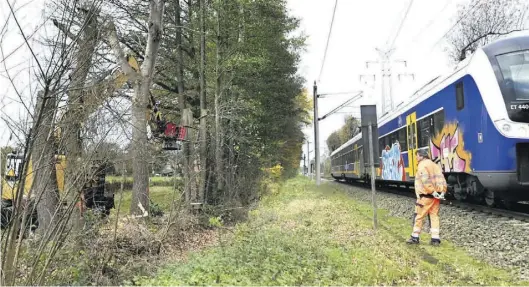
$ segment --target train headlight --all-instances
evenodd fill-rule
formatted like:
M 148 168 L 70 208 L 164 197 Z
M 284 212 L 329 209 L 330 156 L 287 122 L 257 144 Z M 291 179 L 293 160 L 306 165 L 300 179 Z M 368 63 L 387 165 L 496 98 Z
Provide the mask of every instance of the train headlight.
M 504 136 L 507 137 L 512 138 L 529 139 L 529 125 L 528 125 L 524 123 L 508 122 L 508 121 L 502 119 L 495 122 L 495 125 L 500 133 Z
M 503 123 L 502 129 L 505 133 L 509 133 L 511 129 L 511 128 L 510 124 L 506 123 L 504 125 Z
M 529 129 L 526 127 L 522 126 L 519 128 L 519 132 L 522 137 L 526 137 L 529 136 Z

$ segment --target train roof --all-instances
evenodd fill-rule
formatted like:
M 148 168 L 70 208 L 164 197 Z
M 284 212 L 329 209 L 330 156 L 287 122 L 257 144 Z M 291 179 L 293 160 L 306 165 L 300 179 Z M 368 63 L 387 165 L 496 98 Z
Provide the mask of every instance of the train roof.
M 342 145 L 332 152 L 330 156 L 332 156 L 336 153 L 340 151 L 346 147 L 357 141 L 362 138 L 362 133 L 360 133 L 355 136 Z
M 395 110 L 383 114 L 378 120 L 378 126 L 380 126 L 395 118 L 411 107 L 411 106 L 423 101 L 447 86 L 442 84 L 453 79 L 466 68 L 472 59 L 471 55 L 454 67 L 452 71 L 444 75 L 440 75 L 435 77 L 413 93 L 411 97 L 402 102 L 397 105 Z M 361 133 L 354 137 L 342 145 L 330 154 L 331 156 L 353 143 L 361 138 Z
M 472 60 L 474 55 L 479 51 L 482 50 L 489 59 L 490 59 L 498 55 L 515 51 L 525 50 L 529 45 L 529 33 L 516 36 L 510 36 L 496 40 L 480 48 L 464 60 L 460 62 L 449 72 L 444 75 L 435 77 L 413 93 L 411 97 L 402 102 L 397 105 L 395 110 L 383 114 L 378 120 L 378 125 L 381 126 L 400 115 L 408 109 L 421 102 L 443 89 L 448 85 L 446 82 L 450 82 L 450 84 L 461 77 Z M 354 142 L 361 138 L 361 134 L 350 139 L 350 140 L 331 153 L 331 156 L 340 151 Z
M 499 55 L 516 51 L 526 50 L 529 45 L 529 34 L 527 35 L 522 35 L 504 38 L 493 42 L 484 46 L 482 49 L 489 58 Z

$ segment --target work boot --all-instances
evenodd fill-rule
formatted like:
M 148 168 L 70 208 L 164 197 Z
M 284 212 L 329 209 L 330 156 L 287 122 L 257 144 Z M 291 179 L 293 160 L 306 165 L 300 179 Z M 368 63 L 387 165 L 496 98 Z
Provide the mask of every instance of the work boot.
M 430 244 L 434 246 L 439 246 L 441 242 L 440 239 L 431 239 L 431 240 Z
M 419 244 L 419 239 L 420 238 L 416 237 L 411 236 L 410 239 L 409 239 L 405 242 L 408 244 Z

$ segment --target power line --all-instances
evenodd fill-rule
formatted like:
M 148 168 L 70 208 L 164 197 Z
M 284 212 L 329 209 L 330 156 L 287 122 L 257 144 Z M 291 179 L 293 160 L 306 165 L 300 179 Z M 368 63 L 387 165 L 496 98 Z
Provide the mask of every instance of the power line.
M 390 46 L 389 45 L 389 49 L 392 49 L 395 43 L 395 42 L 399 35 L 405 21 L 407 17 L 412 5 L 414 0 L 410 0 L 408 7 L 405 13 L 404 17 L 401 22 L 398 29 L 396 34 Z
M 318 81 L 320 80 L 323 70 L 326 59 L 328 48 L 332 31 L 335 16 L 338 0 L 335 0 L 335 3 L 332 16 L 330 27 L 327 39 L 326 47 L 325 49 L 324 56 L 320 70 L 319 76 L 318 77 Z
M 473 10 L 474 10 L 477 5 L 481 3 L 481 0 L 477 0 L 475 4 L 469 9 L 467 11 L 463 16 L 459 18 L 457 22 L 447 31 L 446 32 L 432 47 L 432 49 L 440 43 L 440 41 L 446 37 L 450 31 L 451 31 Z
M 431 54 L 436 46 L 447 36 L 449 32 L 453 30 L 463 19 L 467 17 L 467 15 L 475 9 L 481 2 L 481 0 L 477 0 L 475 4 L 467 10 L 465 14 L 458 19 L 456 23 L 449 28 L 444 34 L 444 35 L 437 40 L 431 47 L 426 55 L 426 56 Z M 421 31 L 417 36 L 415 36 L 413 40 L 410 44 L 416 42 L 419 35 L 423 33 L 425 31 Z M 445 9 L 447 5 L 445 5 L 445 6 L 441 11 L 439 14 Z M 452 0 L 448 2 L 450 3 L 454 1 Z
M 448 0 L 445 5 L 441 10 L 442 11 L 438 12 L 434 18 L 430 20 L 430 22 L 415 36 L 413 38 L 411 43 L 415 43 L 419 37 L 420 36 L 435 22 L 437 21 L 439 17 L 453 1 L 454 0 Z

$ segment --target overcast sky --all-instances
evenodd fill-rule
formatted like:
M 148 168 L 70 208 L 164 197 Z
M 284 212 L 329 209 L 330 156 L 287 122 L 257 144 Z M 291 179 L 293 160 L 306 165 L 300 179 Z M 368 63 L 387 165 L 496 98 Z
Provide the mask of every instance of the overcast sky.
M 18 95 L 22 96 L 26 105 L 29 104 L 27 100 L 37 87 L 37 81 L 29 77 L 29 72 L 35 72 L 36 66 L 32 59 L 30 51 L 24 43 L 24 39 L 21 35 L 11 14 L 9 6 L 6 1 L 0 1 L 0 106 L 1 110 L 0 115 L 0 145 L 5 147 L 11 134 L 4 120 L 7 117 L 17 120 L 21 118 L 25 118 L 25 108 Z M 17 15 L 17 19 L 25 35 L 29 39 L 36 54 L 40 55 L 41 51 L 36 41 L 38 35 L 43 35 L 49 26 L 43 28 L 42 23 L 43 6 L 44 0 L 19 0 L 15 1 L 9 0 Z M 15 85 L 16 89 L 12 86 L 10 78 L 12 79 Z
M 344 116 L 348 113 L 359 117 L 359 105 L 363 103 L 371 103 L 380 99 L 380 66 L 375 64 L 366 69 L 365 61 L 375 61 L 379 59 L 376 47 L 382 48 L 394 37 L 411 0 L 339 0 L 325 64 L 321 77 L 318 82 L 319 93 L 357 91 L 364 90 L 364 98 L 341 112 L 330 117 L 320 123 L 320 149 L 322 154 L 326 149 L 325 142 L 328 136 L 342 125 Z M 408 64 L 406 69 L 403 64 L 395 63 L 393 67 L 393 96 L 396 104 L 407 98 L 418 88 L 435 76 L 447 72 L 450 67 L 447 53 L 443 51 L 447 46 L 442 36 L 455 24 L 457 4 L 467 4 L 468 0 L 422 0 L 413 2 L 395 44 L 394 60 L 406 60 Z M 306 87 L 312 94 L 312 84 L 319 76 L 334 5 L 334 0 L 288 0 L 288 5 L 293 15 L 301 19 L 300 31 L 307 35 L 307 51 L 303 54 L 299 73 L 306 79 Z M 10 115 L 17 115 L 23 108 L 18 104 L 13 89 L 6 78 L 4 63 L 10 68 L 24 62 L 27 69 L 29 54 L 26 47 L 18 48 L 23 41 L 12 20 L 8 29 L 0 32 L 3 37 L 1 42 L 2 52 L 6 55 L 15 51 L 8 61 L 0 64 L 0 88 L 2 116 L 8 111 Z M 40 18 L 43 0 L 17 0 L 17 7 L 24 6 L 19 19 L 28 35 L 41 22 Z M 354 95 L 343 95 L 319 100 L 319 114 L 323 115 Z M 4 23 L 9 13 L 9 9 L 5 1 L 0 1 L 0 26 Z M 0 125 L 0 144 L 4 145 L 10 135 L 2 121 Z M 365 85 L 358 80 L 360 74 L 376 74 L 376 83 L 370 77 Z M 28 91 L 27 77 L 19 76 L 18 85 Z M 415 73 L 415 81 L 410 77 L 405 77 L 399 82 L 396 76 L 399 73 Z M 313 142 L 313 127 L 308 127 L 305 132 L 310 141 Z M 303 150 L 306 154 L 306 143 Z
M 320 122 L 320 155 L 326 150 L 325 141 L 330 134 L 342 126 L 345 115 L 350 114 L 359 117 L 359 104 L 380 103 L 380 65 L 373 64 L 366 68 L 366 61 L 378 61 L 379 56 L 375 48 L 383 48 L 393 39 L 411 0 L 379 0 L 361 1 L 339 0 L 324 68 L 318 83 L 318 91 L 322 93 L 333 92 L 364 91 L 364 98 L 343 111 Z M 441 37 L 454 25 L 456 18 L 457 4 L 466 4 L 469 0 L 448 0 L 426 1 L 422 0 L 413 2 L 395 44 L 395 51 L 391 59 L 407 61 L 407 67 L 400 63 L 393 64 L 393 96 L 396 104 L 408 98 L 415 90 L 434 77 L 449 71 L 451 64 L 445 51 L 446 41 Z M 303 56 L 300 72 L 307 81 L 306 86 L 312 92 L 312 84 L 319 76 L 334 5 L 334 0 L 289 0 L 289 7 L 294 15 L 301 18 L 301 30 L 309 37 L 307 41 L 307 51 Z M 319 100 L 319 115 L 325 114 L 354 95 L 341 95 Z M 376 74 L 376 81 L 367 77 L 368 83 L 359 82 L 360 74 Z M 402 77 L 400 83 L 396 75 L 400 73 L 415 74 L 415 81 L 410 77 Z M 304 130 L 307 137 L 313 142 L 313 126 Z M 311 151 L 315 148 L 311 142 Z M 306 154 L 306 143 L 303 148 Z

